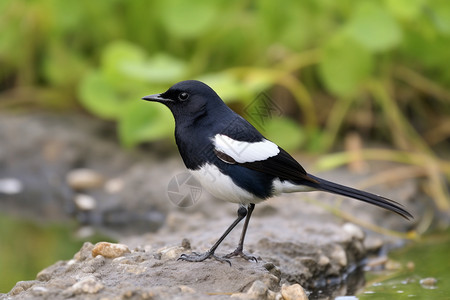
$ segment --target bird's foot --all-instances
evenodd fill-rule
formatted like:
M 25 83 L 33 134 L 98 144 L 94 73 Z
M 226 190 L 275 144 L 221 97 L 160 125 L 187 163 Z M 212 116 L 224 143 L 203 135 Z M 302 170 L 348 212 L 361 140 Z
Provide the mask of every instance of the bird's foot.
M 259 262 L 255 256 L 248 255 L 243 252 L 243 250 L 238 247 L 237 249 L 236 249 L 232 252 L 224 256 L 223 255 L 223 259 L 227 259 L 235 256 L 239 256 L 249 261 Z
M 189 255 L 185 254 L 183 254 L 177 259 L 180 260 L 192 262 L 201 262 L 209 258 L 212 258 L 220 262 L 225 262 L 229 264 L 231 267 L 231 262 L 225 257 L 221 258 L 223 257 L 216 256 L 213 252 L 207 251 L 208 252 L 201 253 L 191 252 L 193 253 Z

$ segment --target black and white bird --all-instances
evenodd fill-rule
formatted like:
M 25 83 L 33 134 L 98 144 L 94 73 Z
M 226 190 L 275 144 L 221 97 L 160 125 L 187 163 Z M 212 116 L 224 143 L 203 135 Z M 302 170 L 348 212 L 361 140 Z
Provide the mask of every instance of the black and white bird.
M 215 197 L 231 202 L 239 204 L 238 217 L 212 247 L 205 253 L 182 254 L 181 260 L 199 262 L 211 257 L 224 262 L 232 256 L 240 256 L 250 260 L 256 258 L 244 254 L 243 249 L 244 240 L 250 218 L 256 204 L 282 193 L 313 191 L 324 191 L 360 200 L 392 211 L 407 219 L 412 218 L 411 214 L 394 201 L 387 198 L 325 180 L 307 173 L 301 165 L 284 150 L 264 137 L 260 132 L 247 121 L 228 107 L 211 87 L 199 81 L 189 80 L 177 83 L 163 93 L 143 97 L 142 99 L 162 103 L 169 108 L 175 118 L 175 139 L 181 156 L 186 166 L 196 179 Z M 216 248 L 238 223 L 246 217 L 238 246 L 235 251 L 223 257 L 215 256 Z

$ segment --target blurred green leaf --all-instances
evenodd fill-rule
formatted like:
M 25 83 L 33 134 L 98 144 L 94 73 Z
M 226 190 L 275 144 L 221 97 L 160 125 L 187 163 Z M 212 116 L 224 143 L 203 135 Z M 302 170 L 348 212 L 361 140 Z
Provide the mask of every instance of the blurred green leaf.
M 356 92 L 362 82 L 370 76 L 373 68 L 373 57 L 369 51 L 351 38 L 344 34 L 338 34 L 325 45 L 323 52 L 322 60 L 319 66 L 321 77 L 330 91 L 340 96 L 347 96 Z
M 142 100 L 138 100 L 136 101 L 130 101 L 127 105 L 120 119 L 119 126 L 119 134 L 121 142 L 127 147 L 131 147 L 135 145 L 139 142 L 148 141 L 152 141 L 158 139 L 166 138 L 173 135 L 174 129 L 174 120 L 169 110 L 164 106 L 157 103 L 149 103 Z
M 216 18 L 220 10 L 220 8 L 217 2 L 205 0 L 193 0 L 189 1 L 179 0 L 167 0 L 161 2 L 160 5 L 159 17 L 161 22 L 171 35 L 184 39 L 197 37 L 201 34 L 210 29 L 212 24 L 218 20 Z
M 270 140 L 276 142 L 279 146 L 287 151 L 298 149 L 302 144 L 305 140 L 305 135 L 301 127 L 297 123 L 290 119 L 285 117 L 275 117 L 268 120 L 265 123 L 263 130 L 266 137 Z
M 202 75 L 199 80 L 204 82 L 211 86 L 215 91 L 225 102 L 229 102 L 239 100 L 243 100 L 243 98 L 248 98 L 251 94 L 249 90 L 245 86 L 242 80 L 240 80 L 236 77 L 229 73 L 223 72 L 219 73 L 214 73 Z
M 56 43 L 51 45 L 47 55 L 43 58 L 43 67 L 46 78 L 53 84 L 57 86 L 70 86 L 77 82 L 80 77 L 82 77 L 88 68 L 85 60 L 77 52 L 73 52 L 59 44 Z
M 114 85 L 126 88 L 129 84 L 133 84 L 133 79 L 126 75 L 126 70 L 130 64 L 136 64 L 141 65 L 145 62 L 146 54 L 141 48 L 131 43 L 124 41 L 116 41 L 106 46 L 102 54 L 101 61 L 101 71 L 107 81 Z
M 393 48 L 400 43 L 402 36 L 402 32 L 395 19 L 376 1 L 358 1 L 346 28 L 346 32 L 357 41 L 372 51 L 384 51 Z
M 186 63 L 167 54 L 161 53 L 149 58 L 141 48 L 128 42 L 122 41 L 116 41 L 108 46 L 103 53 L 102 58 L 102 71 L 110 82 L 122 86 L 134 85 L 136 81 L 158 83 L 172 83 L 181 79 L 186 72 Z
M 424 6 L 427 0 L 385 0 L 386 7 L 392 12 L 392 14 L 396 16 L 401 19 L 409 20 L 413 20 L 423 12 Z
M 167 54 L 160 53 L 147 60 L 144 62 L 139 62 L 135 61 L 129 63 L 123 64 L 123 75 L 131 78 L 144 80 L 149 82 L 158 83 L 172 83 L 180 80 L 186 72 L 187 64 L 183 61 L 175 58 Z
M 431 12 L 431 17 L 438 30 L 442 33 L 448 35 L 450 35 L 450 2 L 446 0 L 430 0 L 429 3 L 429 7 L 431 8 L 432 14 Z
M 124 99 L 118 95 L 109 82 L 97 71 L 94 71 L 89 73 L 86 77 L 84 77 L 79 87 L 79 94 L 81 103 L 91 112 L 101 117 L 108 119 L 115 119 L 120 116 L 123 109 Z

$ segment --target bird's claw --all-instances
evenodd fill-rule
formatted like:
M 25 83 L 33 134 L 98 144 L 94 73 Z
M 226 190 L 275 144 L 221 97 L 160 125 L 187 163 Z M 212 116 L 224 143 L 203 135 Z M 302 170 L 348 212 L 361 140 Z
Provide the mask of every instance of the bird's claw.
M 193 252 L 189 255 L 185 254 L 183 254 L 176 260 L 180 260 L 192 262 L 200 262 L 205 260 L 209 258 L 212 258 L 220 262 L 225 262 L 229 264 L 231 267 L 231 262 L 225 257 L 221 257 L 217 256 L 212 252 L 206 251 L 208 252 L 198 254 L 200 253 Z
M 257 263 L 258 261 L 256 257 L 254 256 L 248 255 L 246 254 L 239 248 L 234 251 L 222 257 L 226 259 L 236 256 L 239 256 L 243 258 L 248 261 L 253 261 Z

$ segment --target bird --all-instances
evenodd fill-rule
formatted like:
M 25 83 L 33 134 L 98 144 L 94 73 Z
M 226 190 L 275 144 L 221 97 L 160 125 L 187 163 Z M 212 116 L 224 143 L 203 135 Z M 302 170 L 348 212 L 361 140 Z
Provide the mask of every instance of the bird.
M 414 217 L 400 204 L 384 197 L 329 181 L 310 174 L 287 152 L 273 142 L 267 139 L 248 121 L 228 107 L 216 92 L 205 83 L 195 80 L 187 80 L 176 83 L 163 93 L 144 96 L 143 100 L 162 103 L 170 109 L 175 121 L 175 141 L 185 166 L 207 191 L 217 198 L 238 204 L 237 217 L 212 247 L 204 253 L 181 254 L 179 261 L 200 262 L 210 258 L 231 264 L 229 259 L 237 255 L 248 260 L 258 261 L 255 257 L 244 253 L 244 241 L 251 216 L 256 204 L 283 193 L 321 191 L 348 197 L 378 206 L 393 212 L 409 220 Z M 245 217 L 245 220 L 237 247 L 234 251 L 224 256 L 219 256 L 215 254 L 217 248 L 226 237 Z

